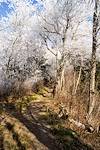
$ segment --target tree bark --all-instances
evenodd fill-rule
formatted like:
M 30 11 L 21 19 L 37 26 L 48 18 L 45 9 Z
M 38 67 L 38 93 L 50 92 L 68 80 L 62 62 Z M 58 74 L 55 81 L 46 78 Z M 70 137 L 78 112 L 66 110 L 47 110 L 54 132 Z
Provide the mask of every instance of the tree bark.
M 83 61 L 81 56 L 81 63 L 79 72 L 78 79 L 77 79 L 74 91 L 74 94 L 78 93 L 77 92 L 78 87 L 81 79 L 82 69 Z
M 98 21 L 97 13 L 98 9 L 97 11 L 98 7 L 98 0 L 95 0 L 95 4 L 93 18 L 93 32 L 92 45 L 92 49 L 91 64 L 91 70 L 90 85 L 90 93 L 89 100 L 90 98 L 89 103 L 89 109 L 88 111 L 89 119 L 93 111 L 95 104 L 95 82 L 96 68 L 96 54 L 97 40 L 97 35 Z

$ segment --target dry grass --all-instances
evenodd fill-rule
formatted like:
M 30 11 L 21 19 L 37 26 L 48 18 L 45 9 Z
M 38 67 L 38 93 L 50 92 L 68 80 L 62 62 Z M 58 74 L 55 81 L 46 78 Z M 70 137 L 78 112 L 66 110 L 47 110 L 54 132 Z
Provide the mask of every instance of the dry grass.
M 35 136 L 36 135 L 34 135 L 21 123 L 16 119 L 11 117 L 7 117 L 5 121 L 7 122 L 5 123 L 7 123 L 13 126 L 13 127 L 12 131 L 14 136 L 16 136 L 15 138 L 20 142 L 21 146 L 25 148 L 25 150 L 46 150 L 46 148 L 39 142 Z
M 14 140 L 12 134 L 8 129 L 4 128 L 3 131 L 3 140 L 4 138 L 3 142 L 4 150 L 19 150 L 19 149 L 16 142 Z

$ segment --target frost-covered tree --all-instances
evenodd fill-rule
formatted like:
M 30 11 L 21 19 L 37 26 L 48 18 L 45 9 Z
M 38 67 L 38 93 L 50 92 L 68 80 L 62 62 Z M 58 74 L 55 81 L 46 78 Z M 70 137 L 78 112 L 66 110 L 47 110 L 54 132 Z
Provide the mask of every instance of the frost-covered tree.
M 66 65 L 69 61 L 69 59 L 71 55 L 75 55 L 75 47 L 76 49 L 80 49 L 80 48 L 73 46 L 75 43 L 76 40 L 78 44 L 77 37 L 79 40 L 80 36 L 79 38 L 80 35 L 77 34 L 77 30 L 79 33 L 81 29 L 80 28 L 81 23 L 83 22 L 85 18 L 84 9 L 81 8 L 86 7 L 80 4 L 80 1 L 76 1 L 70 0 L 72 1 L 67 1 L 63 0 L 59 1 L 58 0 L 54 1 L 45 0 L 43 4 L 44 4 L 44 10 L 39 17 L 40 21 L 41 30 L 40 35 L 41 36 L 43 40 L 43 44 L 44 44 L 46 49 L 54 56 L 56 60 L 55 61 L 56 65 L 55 70 L 56 68 L 56 79 L 55 84 L 56 91 L 61 91 L 64 87 L 64 77 Z M 81 50 L 79 50 L 80 52 L 81 53 L 82 53 Z M 81 45 L 80 42 L 79 45 Z M 79 13 L 80 11 L 80 15 Z
M 39 63 L 44 60 L 43 64 L 44 63 L 45 65 L 45 57 L 44 59 L 45 52 L 42 48 L 41 42 L 38 35 L 38 30 L 36 12 L 38 11 L 35 6 L 30 2 L 32 1 L 27 1 L 23 0 L 23 1 L 10 0 L 4 2 L 8 3 L 8 7 L 10 7 L 12 11 L 6 16 L 8 17 L 3 17 L 0 19 L 0 23 L 2 26 L 1 30 L 0 31 L 0 39 L 1 63 L 1 69 L 0 73 L 2 74 L 2 80 L 3 78 L 5 84 L 7 87 L 12 84 L 13 86 L 15 82 L 23 82 L 27 79 L 33 77 L 37 78 L 38 74 L 40 74 L 39 77 L 41 74 L 40 65 Z

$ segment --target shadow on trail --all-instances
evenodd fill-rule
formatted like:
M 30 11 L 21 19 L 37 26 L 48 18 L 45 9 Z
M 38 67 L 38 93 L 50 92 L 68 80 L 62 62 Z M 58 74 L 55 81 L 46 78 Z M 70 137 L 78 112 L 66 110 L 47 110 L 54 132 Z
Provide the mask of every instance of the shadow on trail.
M 60 127 L 56 128 L 54 128 L 51 130 L 52 134 L 56 136 L 58 141 L 62 146 L 62 149 L 65 150 L 93 150 L 93 149 L 90 145 L 86 144 L 81 140 L 79 135 L 74 131 L 68 128 Z
M 5 111 L 9 114 L 7 115 L 11 115 L 17 119 L 27 127 L 30 132 L 36 136 L 36 138 L 50 150 L 92 150 L 94 149 L 90 147 L 90 146 L 86 144 L 78 138 L 73 136 L 73 131 L 71 131 L 71 129 L 62 128 L 60 129 L 53 129 L 50 134 L 50 130 L 47 128 L 41 123 L 33 117 L 32 116 L 32 121 L 31 121 L 26 117 L 20 113 L 15 109 L 14 105 L 8 104 L 10 105 L 6 104 L 8 105 L 5 105 Z M 59 144 L 57 144 L 56 140 L 57 140 Z
M 15 109 L 14 105 L 8 104 L 10 105 L 6 104 L 8 105 L 5 105 L 5 111 L 10 115 L 11 115 L 17 119 L 26 126 L 26 129 L 27 127 L 29 131 L 36 136 L 36 138 L 50 150 L 60 150 L 60 149 L 57 145 L 53 136 L 49 133 L 48 129 L 39 123 L 34 119 L 32 122 L 25 117 L 25 116 L 20 113 Z

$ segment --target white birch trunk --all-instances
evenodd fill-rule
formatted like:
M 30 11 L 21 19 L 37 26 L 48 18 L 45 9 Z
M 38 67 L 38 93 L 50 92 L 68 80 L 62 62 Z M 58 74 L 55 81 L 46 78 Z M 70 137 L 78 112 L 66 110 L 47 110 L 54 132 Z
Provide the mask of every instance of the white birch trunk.
M 93 35 L 92 50 L 91 65 L 91 70 L 90 85 L 90 96 L 89 107 L 88 116 L 89 114 L 89 118 L 91 121 L 91 117 L 95 104 L 95 82 L 96 68 L 96 53 L 97 39 L 97 35 L 98 21 L 97 13 L 98 5 L 98 0 L 95 0 L 95 5 L 93 17 Z

